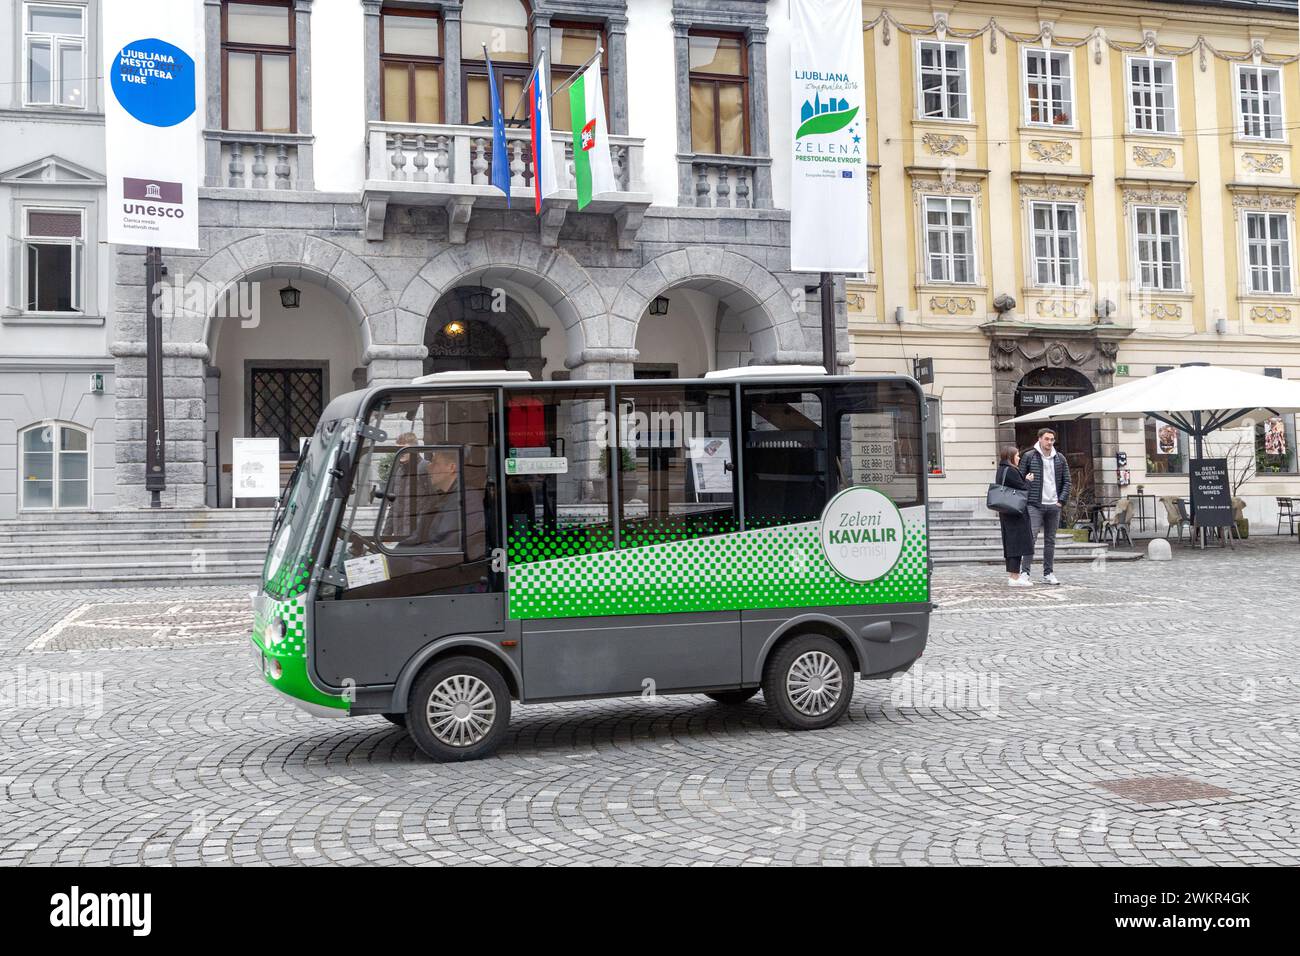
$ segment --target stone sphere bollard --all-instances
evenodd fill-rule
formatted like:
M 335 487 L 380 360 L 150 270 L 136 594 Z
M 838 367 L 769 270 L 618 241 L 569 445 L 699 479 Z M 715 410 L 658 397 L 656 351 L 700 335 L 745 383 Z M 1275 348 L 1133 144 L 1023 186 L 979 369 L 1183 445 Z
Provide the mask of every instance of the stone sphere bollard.
M 1149 542 L 1147 550 L 1147 556 L 1149 560 L 1163 561 L 1172 560 L 1172 550 L 1169 542 L 1163 538 L 1154 538 Z

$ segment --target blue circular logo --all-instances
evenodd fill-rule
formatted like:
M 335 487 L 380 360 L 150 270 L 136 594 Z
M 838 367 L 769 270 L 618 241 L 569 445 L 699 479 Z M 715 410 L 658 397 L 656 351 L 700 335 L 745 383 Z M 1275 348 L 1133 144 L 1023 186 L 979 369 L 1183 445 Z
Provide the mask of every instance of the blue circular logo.
M 175 126 L 190 117 L 196 110 L 195 85 L 195 65 L 193 59 L 180 48 L 155 37 L 130 42 L 118 52 L 112 68 L 111 86 L 117 101 L 135 119 L 148 125 L 159 127 Z

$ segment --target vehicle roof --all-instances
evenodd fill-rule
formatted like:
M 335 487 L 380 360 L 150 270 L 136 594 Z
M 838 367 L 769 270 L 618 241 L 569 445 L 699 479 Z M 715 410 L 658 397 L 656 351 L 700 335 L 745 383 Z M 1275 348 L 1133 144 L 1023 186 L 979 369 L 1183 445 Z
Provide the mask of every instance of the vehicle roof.
M 727 378 L 621 379 L 578 379 L 562 381 L 510 381 L 494 382 L 456 381 L 376 385 L 340 395 L 330 401 L 322 415 L 321 421 L 356 418 L 362 409 L 369 405 L 372 397 L 381 393 L 390 395 L 427 394 L 431 391 L 477 391 L 500 388 L 506 392 L 529 392 L 580 387 L 632 387 L 678 385 L 694 385 L 717 388 L 737 386 L 752 387 L 758 385 L 815 385 L 881 382 L 906 382 L 914 386 L 921 395 L 919 383 L 911 376 L 894 373 L 824 375 L 771 373 L 739 376 Z

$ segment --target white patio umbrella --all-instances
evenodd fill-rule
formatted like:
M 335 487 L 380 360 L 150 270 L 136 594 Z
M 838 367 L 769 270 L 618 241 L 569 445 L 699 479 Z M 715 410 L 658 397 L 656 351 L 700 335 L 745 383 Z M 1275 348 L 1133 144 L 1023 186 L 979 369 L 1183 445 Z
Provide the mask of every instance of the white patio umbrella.
M 1195 439 L 1196 458 L 1204 458 L 1204 440 L 1207 435 L 1240 419 L 1262 412 L 1273 415 L 1300 411 L 1300 382 L 1202 364 L 1190 364 L 1007 420 L 1004 424 L 1147 416 L 1180 429 Z
M 1194 364 L 1173 369 L 1014 418 L 1003 424 L 1146 416 L 1174 426 L 1196 439 L 1197 457 L 1203 457 L 1203 441 L 1207 435 L 1244 417 L 1260 412 L 1273 415 L 1300 411 L 1300 381 L 1287 380 L 1210 365 Z

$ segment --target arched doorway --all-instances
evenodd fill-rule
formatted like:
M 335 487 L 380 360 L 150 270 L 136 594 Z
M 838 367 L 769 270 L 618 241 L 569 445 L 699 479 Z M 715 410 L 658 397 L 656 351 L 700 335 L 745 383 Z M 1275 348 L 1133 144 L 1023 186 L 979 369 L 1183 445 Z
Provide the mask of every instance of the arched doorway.
M 452 371 L 507 369 L 528 371 L 534 379 L 541 379 L 547 363 L 541 349 L 541 341 L 547 331 L 535 323 L 517 300 L 502 289 L 477 285 L 458 287 L 443 296 L 434 307 L 425 328 L 425 344 L 429 352 L 424 364 L 424 374 Z
M 1044 409 L 1092 393 L 1095 389 L 1086 376 L 1071 368 L 1042 366 L 1031 370 L 1022 377 L 1015 390 L 1015 412 L 1017 416 Z M 1099 445 L 1097 423 L 1091 419 L 1051 424 L 1057 436 L 1057 448 L 1065 457 L 1070 470 L 1073 487 L 1072 497 L 1077 506 L 1089 504 L 1095 500 L 1094 463 L 1101 453 Z M 1015 444 L 1023 450 L 1034 445 L 1042 425 L 1034 423 L 1016 424 Z

